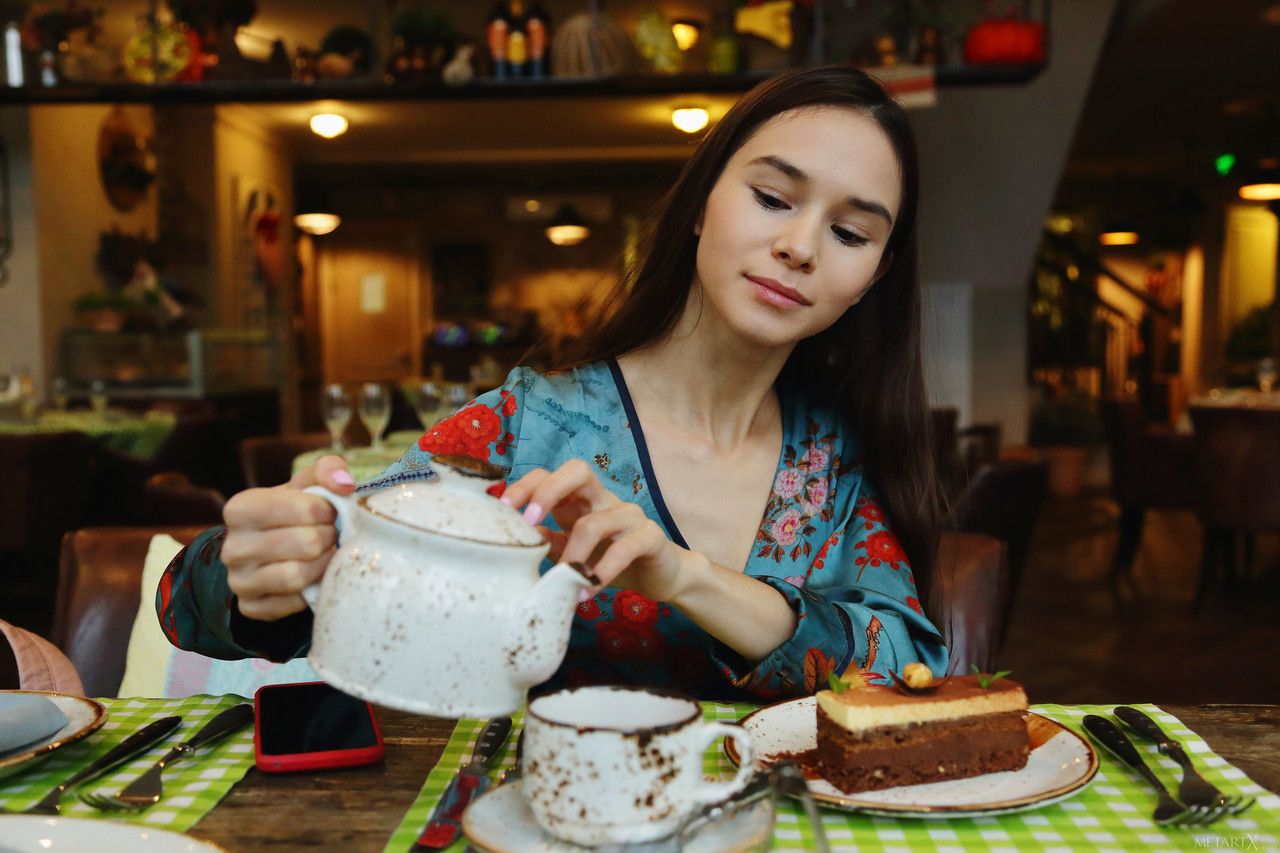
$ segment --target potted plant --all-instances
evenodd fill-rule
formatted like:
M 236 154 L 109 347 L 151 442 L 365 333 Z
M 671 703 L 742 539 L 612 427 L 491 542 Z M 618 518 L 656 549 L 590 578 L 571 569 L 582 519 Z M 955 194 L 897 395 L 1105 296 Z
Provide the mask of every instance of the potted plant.
M 1084 472 L 1090 451 L 1103 439 L 1103 428 L 1100 416 L 1089 399 L 1078 394 L 1064 393 L 1039 403 L 1032 410 L 1029 428 L 1029 442 L 1034 446 L 1041 448 L 1048 466 L 1049 491 L 1056 496 L 1071 497 L 1078 495 L 1083 488 Z
M 137 307 L 137 302 L 122 292 L 109 290 L 86 293 L 77 298 L 73 306 L 76 314 L 88 328 L 99 332 L 112 333 L 120 331 L 128 317 Z

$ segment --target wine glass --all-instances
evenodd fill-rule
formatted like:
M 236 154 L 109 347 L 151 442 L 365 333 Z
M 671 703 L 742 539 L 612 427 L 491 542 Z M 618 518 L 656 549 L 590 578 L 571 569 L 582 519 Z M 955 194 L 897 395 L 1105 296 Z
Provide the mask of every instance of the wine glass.
M 1274 388 L 1277 378 L 1277 368 L 1275 360 L 1271 358 L 1262 358 L 1257 366 L 1256 378 L 1260 391 L 1264 394 L 1270 394 Z
M 89 398 L 91 409 L 95 415 L 105 415 L 108 404 L 105 382 L 101 380 L 95 380 L 91 382 Z
M 68 384 L 64 377 L 59 376 L 53 379 L 51 393 L 52 401 L 57 412 L 61 413 L 67 410 L 69 398 L 69 391 Z
M 414 403 L 415 411 L 424 431 L 429 430 L 439 421 L 444 413 L 444 396 L 439 386 L 434 381 L 424 381 L 417 384 L 414 390 Z
M 458 382 L 453 382 L 448 384 L 447 389 L 447 407 L 450 413 L 456 412 L 472 398 L 466 383 Z
M 346 390 L 341 384 L 327 384 L 322 391 L 321 412 L 324 423 L 331 437 L 331 450 L 335 453 L 342 453 L 342 436 L 352 416 L 351 400 Z
M 371 439 L 371 445 L 374 450 L 382 450 L 382 434 L 388 426 L 391 414 L 390 397 L 387 387 L 378 383 L 366 383 L 362 387 L 359 405 L 359 417 L 369 432 Z

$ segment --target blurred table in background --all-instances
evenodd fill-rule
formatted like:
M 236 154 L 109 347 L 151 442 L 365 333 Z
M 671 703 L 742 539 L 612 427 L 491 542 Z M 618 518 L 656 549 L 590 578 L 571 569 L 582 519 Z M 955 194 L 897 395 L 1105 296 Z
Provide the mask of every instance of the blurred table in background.
M 101 445 L 144 461 L 152 458 L 175 429 L 176 417 L 170 412 L 150 412 L 140 415 L 110 410 L 102 414 L 84 410 L 61 412 L 52 411 L 42 413 L 31 419 L 0 419 L 0 434 L 36 434 L 70 432 L 84 433 Z
M 346 460 L 350 471 L 357 483 L 362 483 L 380 474 L 389 466 L 399 460 L 407 448 L 416 443 L 421 433 L 414 430 L 393 432 L 384 439 L 382 448 L 378 449 L 370 447 L 345 447 L 340 455 Z M 332 449 L 325 447 L 298 455 L 293 462 L 293 469 L 295 473 L 324 456 L 331 455 Z

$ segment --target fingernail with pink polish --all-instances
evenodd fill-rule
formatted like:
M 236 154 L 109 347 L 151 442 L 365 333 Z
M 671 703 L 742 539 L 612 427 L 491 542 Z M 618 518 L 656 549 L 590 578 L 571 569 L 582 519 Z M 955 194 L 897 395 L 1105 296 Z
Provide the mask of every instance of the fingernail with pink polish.
M 351 474 L 345 470 L 338 470 L 331 475 L 331 479 L 337 484 L 347 486 L 356 484 Z
M 513 502 L 507 496 L 502 496 L 498 498 L 499 502 L 505 505 L 510 506 L 514 506 Z
M 586 589 L 582 589 L 579 594 L 578 599 L 578 603 L 584 603 L 592 598 L 592 592 L 590 588 Z
M 530 524 L 536 524 L 541 520 L 543 513 L 542 507 L 536 503 L 530 503 L 524 511 L 523 516 L 524 520 Z

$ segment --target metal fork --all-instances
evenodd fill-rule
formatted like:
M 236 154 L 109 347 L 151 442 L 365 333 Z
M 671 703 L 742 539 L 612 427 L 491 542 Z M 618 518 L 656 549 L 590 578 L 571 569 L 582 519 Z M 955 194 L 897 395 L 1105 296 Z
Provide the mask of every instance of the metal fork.
M 46 794 L 42 799 L 20 812 L 26 814 L 60 815 L 61 811 L 61 798 L 68 789 L 101 776 L 144 751 L 156 741 L 165 737 L 181 723 L 181 716 L 169 716 L 153 722 L 134 733 L 89 765 L 66 779 Z M 0 813 L 19 813 L 0 809 Z
M 98 810 L 139 810 L 152 806 L 160 800 L 163 794 L 161 775 L 166 766 L 176 760 L 190 754 L 200 747 L 233 733 L 252 721 L 254 714 L 253 705 L 244 703 L 223 711 L 207 723 L 190 739 L 175 746 L 155 763 L 152 767 L 114 796 L 90 793 L 78 793 L 79 799 Z
M 1184 772 L 1178 791 L 1178 799 L 1189 807 L 1221 807 L 1234 816 L 1243 812 L 1256 804 L 1256 798 L 1239 795 L 1228 797 L 1203 777 L 1195 768 L 1190 758 L 1180 745 L 1166 734 L 1152 718 L 1138 709 L 1127 706 L 1119 706 L 1114 709 L 1113 713 L 1135 731 L 1155 744 L 1160 752 L 1170 757 L 1182 767 Z
M 1105 718 L 1090 714 L 1083 717 L 1083 726 L 1098 742 L 1130 768 L 1144 777 L 1157 792 L 1158 802 L 1152 816 L 1154 823 L 1163 826 L 1181 826 L 1204 825 L 1215 821 L 1227 814 L 1226 809 L 1220 806 L 1208 808 L 1198 806 L 1189 807 L 1180 803 L 1172 797 L 1164 785 L 1149 768 L 1134 746 L 1117 726 Z

